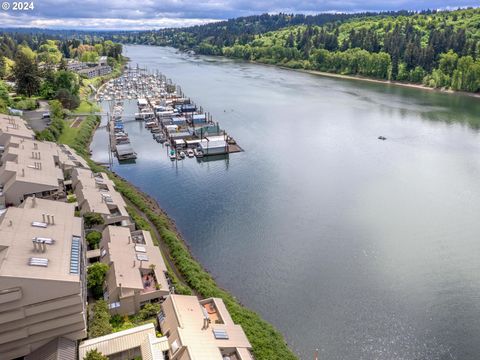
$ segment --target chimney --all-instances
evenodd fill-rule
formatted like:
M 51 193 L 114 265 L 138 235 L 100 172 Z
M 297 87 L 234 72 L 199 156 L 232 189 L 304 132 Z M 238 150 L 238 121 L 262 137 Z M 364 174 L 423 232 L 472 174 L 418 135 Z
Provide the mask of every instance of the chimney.
M 32 243 L 33 241 L 33 246 L 34 252 L 37 252 L 37 247 L 36 238 L 33 238 Z
M 9 225 L 10 227 L 13 226 L 13 221 L 11 220 L 9 220 Z
M 46 245 L 45 241 L 42 241 L 41 245 L 42 243 L 42 252 L 45 253 L 46 251 Z
M 42 153 L 38 152 L 38 157 L 39 161 L 41 158 L 41 154 Z
M 45 215 L 47 216 L 47 224 L 50 224 L 50 215 L 49 214 Z
M 46 215 L 44 214 L 42 214 L 43 223 L 46 223 Z
M 33 209 L 36 205 L 36 198 L 35 193 L 32 198 L 32 207 Z
M 54 215 L 51 215 L 51 220 L 53 226 L 55 223 Z

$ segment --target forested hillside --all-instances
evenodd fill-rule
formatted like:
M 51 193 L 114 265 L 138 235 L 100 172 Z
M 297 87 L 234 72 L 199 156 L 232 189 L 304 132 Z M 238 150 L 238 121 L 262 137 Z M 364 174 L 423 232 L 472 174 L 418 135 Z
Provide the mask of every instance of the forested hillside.
M 238 44 L 244 45 L 255 39 L 255 35 L 261 34 L 291 26 L 302 25 L 320 26 L 328 23 L 344 21 L 350 19 L 379 15 L 379 13 L 360 13 L 340 14 L 325 13 L 316 15 L 290 14 L 267 14 L 242 17 L 219 22 L 179 29 L 175 28 L 148 31 L 133 33 L 118 33 L 114 34 L 115 39 L 130 43 L 166 46 L 171 46 L 182 49 L 196 49 L 203 54 L 222 55 L 222 47 Z M 384 16 L 399 16 L 413 14 L 405 11 L 383 13 Z
M 9 106 L 21 110 L 33 110 L 38 104 L 37 99 L 56 100 L 64 107 L 71 110 L 77 108 L 80 104 L 80 88 L 85 79 L 75 72 L 68 69 L 67 60 L 76 59 L 88 63 L 96 63 L 100 56 L 106 56 L 108 64 L 113 68 L 118 70 L 123 61 L 122 52 L 122 45 L 109 40 L 105 40 L 86 34 L 77 38 L 70 38 L 64 34 L 50 34 L 34 31 L 28 32 L 11 30 L 0 35 L 0 113 L 6 113 Z M 52 140 L 57 139 L 58 133 L 48 134 L 47 139 Z M 10 97 L 8 93 L 15 93 L 16 97 Z
M 411 13 L 407 12 L 372 14 L 323 14 L 315 16 L 291 15 L 266 15 L 242 18 L 211 24 L 183 29 L 170 29 L 115 36 L 118 40 L 129 42 L 172 46 L 182 49 L 191 49 L 201 54 L 221 55 L 283 66 L 343 74 L 357 75 L 379 79 L 421 83 L 429 86 L 476 92 L 480 91 L 480 9 L 465 9 L 453 11 Z

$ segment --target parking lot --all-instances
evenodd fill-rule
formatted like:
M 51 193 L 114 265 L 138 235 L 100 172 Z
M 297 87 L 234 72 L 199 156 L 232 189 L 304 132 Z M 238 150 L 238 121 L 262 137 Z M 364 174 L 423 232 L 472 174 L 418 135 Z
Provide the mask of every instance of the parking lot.
M 50 122 L 50 118 L 42 118 L 42 114 L 49 112 L 49 106 L 47 101 L 41 100 L 39 102 L 40 105 L 38 109 L 30 111 L 24 111 L 23 114 L 24 119 L 27 121 L 34 131 L 41 131 L 47 127 Z

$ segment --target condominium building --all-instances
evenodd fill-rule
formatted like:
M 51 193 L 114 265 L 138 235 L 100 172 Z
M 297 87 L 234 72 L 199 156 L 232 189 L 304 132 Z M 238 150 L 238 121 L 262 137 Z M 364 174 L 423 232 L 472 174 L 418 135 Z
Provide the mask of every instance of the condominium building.
M 88 212 L 93 212 L 101 214 L 104 220 L 105 225 L 115 225 L 126 226 L 134 230 L 134 225 L 131 221 L 128 213 L 126 209 L 126 204 L 121 194 L 116 191 L 113 183 L 105 173 L 92 173 L 89 169 L 75 168 L 72 172 L 72 185 L 77 199 L 79 210 L 82 215 Z
M 165 360 L 163 354 L 168 351 L 168 341 L 166 337 L 157 338 L 155 327 L 151 322 L 140 326 L 84 341 L 80 343 L 78 352 L 79 356 L 79 360 L 83 360 L 90 351 L 96 350 L 106 356 L 111 360 L 127 360 L 140 358 L 144 360 Z
M 0 217 L 0 358 L 7 360 L 27 355 L 59 337 L 75 341 L 86 337 L 86 323 L 85 308 L 86 294 L 85 287 L 83 235 L 81 218 L 74 216 L 74 205 L 63 202 L 40 199 L 29 197 L 18 207 L 10 207 Z
M 196 296 L 170 295 L 162 304 L 162 311 L 158 316 L 162 332 L 168 339 L 170 349 L 168 358 L 178 360 L 253 360 L 250 350 L 251 346 L 242 328 L 234 323 L 222 299 L 216 298 L 211 298 L 199 301 Z
M 58 147 L 55 143 L 47 142 L 43 142 L 12 136 L 6 144 L 1 160 L 0 173 L 0 204 L 11 205 L 18 205 L 22 203 L 26 197 L 35 194 L 37 198 L 48 198 L 57 199 L 65 196 L 64 189 L 64 178 L 63 173 L 56 159 L 58 155 Z
M 34 133 L 32 129 L 28 126 L 24 120 L 19 117 L 0 114 L 0 152 L 4 151 L 4 147 L 9 140 L 13 136 L 33 140 L 34 138 Z
M 88 78 L 92 78 L 106 75 L 112 72 L 112 68 L 110 66 L 106 65 L 96 65 L 98 66 L 88 67 L 77 71 L 78 74 L 85 76 Z
M 61 168 L 64 174 L 65 178 L 70 178 L 72 173 L 73 169 L 78 167 L 83 168 L 89 169 L 88 164 L 84 158 L 75 153 L 75 151 L 67 145 L 63 144 L 59 144 L 57 150 L 57 155 L 56 160 Z
M 104 297 L 108 301 L 110 310 L 112 314 L 132 315 L 139 311 L 143 305 L 149 302 L 158 302 L 169 294 L 169 285 L 166 275 L 167 269 L 159 248 L 153 244 L 150 233 L 145 231 L 132 231 L 127 227 L 109 226 L 104 229 L 100 247 L 100 261 L 109 265 L 110 267 L 105 280 Z

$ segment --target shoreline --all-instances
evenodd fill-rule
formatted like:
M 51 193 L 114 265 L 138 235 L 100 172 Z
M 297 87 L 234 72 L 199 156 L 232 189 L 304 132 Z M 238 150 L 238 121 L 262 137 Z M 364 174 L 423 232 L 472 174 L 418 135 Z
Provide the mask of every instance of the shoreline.
M 480 99 L 480 93 L 474 93 L 463 91 L 440 88 L 434 88 L 419 84 L 398 81 L 386 80 L 365 77 L 361 76 L 349 75 L 325 72 L 314 70 L 291 68 L 283 65 L 271 64 L 250 60 L 243 60 L 235 58 L 226 57 L 222 55 L 221 57 L 254 64 L 278 68 L 285 70 L 293 71 L 323 77 L 333 78 L 347 80 L 352 80 L 387 85 L 391 85 L 401 87 L 414 89 L 435 92 L 445 94 L 466 96 L 478 99 Z

